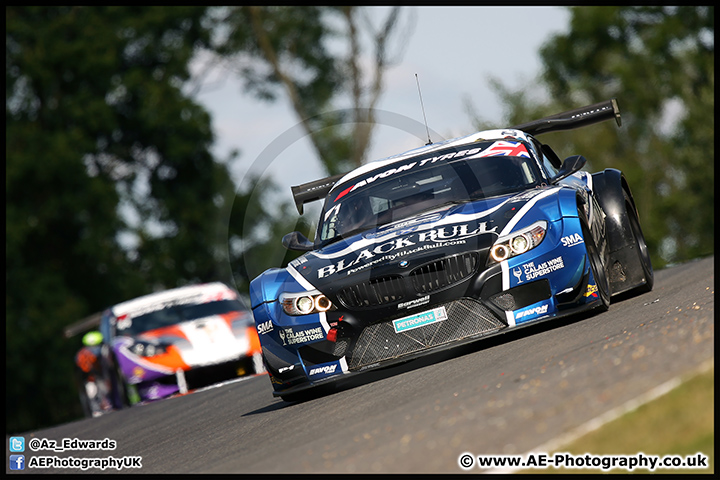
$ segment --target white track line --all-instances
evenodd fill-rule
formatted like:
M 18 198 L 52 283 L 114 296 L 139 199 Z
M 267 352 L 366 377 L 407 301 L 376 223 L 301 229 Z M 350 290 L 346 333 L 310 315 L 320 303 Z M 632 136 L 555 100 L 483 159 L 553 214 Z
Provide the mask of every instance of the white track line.
M 526 457 L 531 453 L 550 453 L 558 450 L 562 447 L 593 431 L 631 411 L 664 395 L 679 386 L 686 380 L 705 372 L 714 367 L 714 358 L 705 362 L 692 374 L 685 374 L 674 378 L 629 401 L 591 420 L 569 432 L 553 439 L 525 453 L 522 457 Z M 482 473 L 496 474 L 501 473 L 515 473 L 524 468 L 503 468 L 486 470 Z

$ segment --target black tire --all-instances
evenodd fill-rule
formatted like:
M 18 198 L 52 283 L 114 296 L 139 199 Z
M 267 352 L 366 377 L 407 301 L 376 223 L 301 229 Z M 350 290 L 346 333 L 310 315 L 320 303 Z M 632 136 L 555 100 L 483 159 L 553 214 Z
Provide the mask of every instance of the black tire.
M 318 386 L 309 389 L 294 393 L 289 394 L 281 395 L 282 400 L 286 402 L 292 403 L 299 402 L 304 402 L 312 400 L 326 395 L 331 392 L 331 390 L 328 385 L 318 387 Z
M 86 418 L 92 418 L 92 409 L 90 404 L 90 400 L 87 395 L 87 391 L 85 385 L 84 377 L 81 372 L 76 372 L 76 381 L 78 388 L 78 393 L 83 413 Z
M 637 212 L 633 204 L 627 191 L 623 189 L 625 203 L 625 207 L 627 219 L 630 225 L 634 241 L 634 247 L 637 251 L 645 280 L 646 282 L 632 290 L 633 293 L 643 293 L 650 292 L 654 285 L 654 274 L 648 249 L 641 228 Z
M 585 244 L 588 259 L 590 263 L 591 270 L 597 286 L 598 292 L 601 302 L 597 309 L 601 311 L 608 311 L 611 299 L 609 278 L 604 264 L 601 258 L 594 240 L 590 231 L 589 225 L 582 208 L 579 208 L 579 214 L 582 233 Z
M 110 370 L 105 374 L 109 375 L 111 392 L 109 392 L 110 396 L 110 399 L 114 409 L 121 409 L 126 408 L 131 404 L 128 398 L 127 389 L 122 373 L 116 358 L 112 355 L 112 365 L 108 366 Z
M 280 396 L 283 401 L 290 403 L 301 402 L 306 401 L 312 398 L 307 392 L 297 392 L 299 393 L 283 395 Z
M 309 389 L 294 393 L 281 395 L 282 400 L 292 403 L 295 402 L 303 402 L 323 397 L 335 393 L 338 389 L 336 381 L 329 383 L 313 387 Z
M 119 365 L 117 365 L 116 375 L 117 377 L 117 385 L 119 394 L 122 404 L 122 408 L 128 408 L 131 404 L 128 392 L 128 385 L 127 385 L 120 369 Z

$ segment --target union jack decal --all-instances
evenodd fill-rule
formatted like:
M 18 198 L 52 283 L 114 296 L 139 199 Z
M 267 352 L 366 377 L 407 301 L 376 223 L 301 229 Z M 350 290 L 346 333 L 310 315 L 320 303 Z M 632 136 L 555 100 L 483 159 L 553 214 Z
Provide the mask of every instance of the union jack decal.
M 519 142 L 503 141 L 497 141 L 488 148 L 479 154 L 479 157 L 500 156 L 513 156 L 531 158 L 527 150 L 523 144 Z

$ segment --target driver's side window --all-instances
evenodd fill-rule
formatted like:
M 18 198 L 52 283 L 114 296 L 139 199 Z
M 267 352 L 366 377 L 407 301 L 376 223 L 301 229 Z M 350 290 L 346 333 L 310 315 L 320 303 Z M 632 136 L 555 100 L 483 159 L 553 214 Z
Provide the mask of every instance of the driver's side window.
M 540 144 L 537 140 L 533 139 L 533 143 L 538 153 L 541 157 L 543 165 L 549 177 L 549 178 L 553 178 L 558 172 L 561 163 L 559 159 L 555 153 L 551 150 L 549 146 Z
M 543 159 L 543 164 L 548 173 L 551 179 L 553 177 L 558 173 L 558 170 L 553 164 L 547 156 L 543 153 L 542 157 Z

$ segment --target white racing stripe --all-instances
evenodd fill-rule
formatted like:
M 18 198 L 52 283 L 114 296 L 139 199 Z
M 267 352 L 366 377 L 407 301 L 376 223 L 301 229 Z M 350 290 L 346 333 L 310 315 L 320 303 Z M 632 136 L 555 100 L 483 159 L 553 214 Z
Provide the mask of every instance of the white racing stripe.
M 531 198 L 517 213 L 505 227 L 500 234 L 499 239 L 509 234 L 512 230 L 528 211 L 541 199 L 555 193 L 559 187 L 555 188 L 551 188 Z M 502 290 L 506 291 L 510 289 L 510 285 L 509 268 L 507 260 L 500 262 L 502 274 Z M 506 311 L 505 313 L 507 322 L 509 327 L 515 326 L 516 324 L 514 315 L 512 311 Z
M 315 286 L 314 286 L 301 275 L 292 265 L 288 265 L 286 269 L 295 280 L 304 288 L 308 291 L 317 290 Z M 325 312 L 319 312 L 318 314 L 320 323 L 326 335 L 328 331 L 329 331 L 330 327 L 327 321 L 327 317 Z
M 554 187 L 556 188 L 551 188 L 533 197 L 528 201 L 523 206 L 513 218 L 506 225 L 502 231 L 499 235 L 499 237 L 503 237 L 509 234 L 517 224 L 523 217 L 539 200 L 555 193 L 558 189 L 563 187 Z
M 288 265 L 286 269 L 291 276 L 304 288 L 308 291 L 316 290 L 316 287 L 314 286 L 301 275 L 292 265 Z
M 502 290 L 507 291 L 510 287 L 509 266 L 507 260 L 503 260 L 505 261 L 500 262 L 502 274 Z M 507 322 L 509 327 L 514 327 L 516 324 L 514 315 L 512 311 L 506 311 L 505 313 Z

